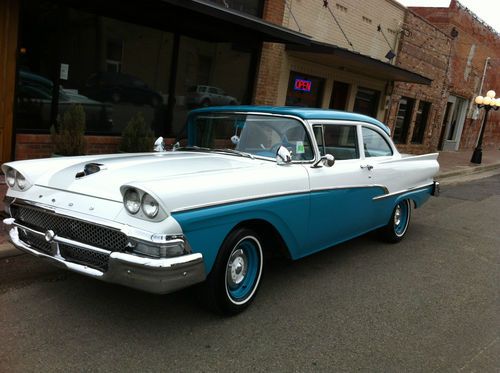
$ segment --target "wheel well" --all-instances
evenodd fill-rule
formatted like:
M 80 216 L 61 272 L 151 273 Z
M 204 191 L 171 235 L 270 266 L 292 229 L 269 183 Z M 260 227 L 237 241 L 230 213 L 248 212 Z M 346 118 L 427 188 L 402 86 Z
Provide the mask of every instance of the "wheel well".
M 291 258 L 288 248 L 281 235 L 277 229 L 273 225 L 267 221 L 259 219 L 249 220 L 241 222 L 234 227 L 233 230 L 239 228 L 245 227 L 251 229 L 260 234 L 263 241 L 262 243 L 263 245 L 264 255 L 268 257 L 274 257 L 278 256 L 282 257 Z

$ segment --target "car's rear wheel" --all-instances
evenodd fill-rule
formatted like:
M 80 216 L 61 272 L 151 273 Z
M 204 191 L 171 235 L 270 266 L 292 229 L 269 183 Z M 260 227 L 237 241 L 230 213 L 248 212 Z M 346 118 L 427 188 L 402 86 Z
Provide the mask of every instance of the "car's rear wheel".
M 210 294 L 211 302 L 217 310 L 225 314 L 236 314 L 244 310 L 254 300 L 260 283 L 263 266 L 263 250 L 260 238 L 257 233 L 250 229 L 244 228 L 238 228 L 230 233 L 225 240 L 220 249 L 215 263 L 213 268 L 207 279 L 207 283 Z
M 392 243 L 396 243 L 402 240 L 407 232 L 410 220 L 411 214 L 411 204 L 410 200 L 406 199 L 406 200 L 401 201 L 394 207 L 393 212 L 391 218 L 386 226 L 382 230 L 383 236 L 385 240 Z

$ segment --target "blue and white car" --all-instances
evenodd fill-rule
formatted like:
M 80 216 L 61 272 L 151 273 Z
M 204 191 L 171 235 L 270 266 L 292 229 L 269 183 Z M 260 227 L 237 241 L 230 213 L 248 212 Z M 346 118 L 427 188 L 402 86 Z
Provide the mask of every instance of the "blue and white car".
M 259 286 L 267 252 L 283 253 L 292 259 L 299 259 L 378 228 L 389 242 L 401 241 L 408 229 L 412 208 L 419 207 L 439 190 L 434 178 L 438 170 L 437 154 L 411 156 L 399 154 L 391 139 L 388 127 L 373 118 L 351 113 L 327 110 L 283 107 L 229 106 L 198 109 L 188 115 L 186 146 L 175 145 L 171 151 L 134 154 L 97 155 L 9 162 L 2 166 L 8 185 L 6 209 L 10 217 L 3 221 L 11 225 L 10 238 L 18 248 L 73 271 L 98 279 L 154 293 L 167 293 L 205 281 L 205 290 L 218 309 L 229 314 L 242 311 L 253 301 Z

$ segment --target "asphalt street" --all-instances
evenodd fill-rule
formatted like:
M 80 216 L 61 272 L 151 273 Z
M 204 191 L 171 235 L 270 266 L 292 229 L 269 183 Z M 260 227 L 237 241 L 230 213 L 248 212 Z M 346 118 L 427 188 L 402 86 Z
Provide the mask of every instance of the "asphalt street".
M 262 286 L 255 302 L 246 312 L 231 318 L 223 318 L 210 312 L 198 301 L 196 288 L 165 296 L 156 296 L 105 283 L 60 270 L 27 255 L 0 260 L 0 372 L 74 372 L 78 371 L 205 372 L 262 372 L 366 371 L 371 372 L 498 372 L 500 368 L 499 266 L 500 262 L 500 174 L 486 179 L 445 187 L 442 194 L 414 212 L 407 237 L 401 243 L 393 245 L 381 242 L 375 234 L 369 234 L 297 262 L 276 259 L 266 264 Z

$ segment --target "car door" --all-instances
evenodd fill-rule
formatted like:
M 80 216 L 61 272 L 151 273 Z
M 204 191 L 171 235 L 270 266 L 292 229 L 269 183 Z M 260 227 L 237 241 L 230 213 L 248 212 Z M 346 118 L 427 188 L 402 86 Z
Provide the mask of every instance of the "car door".
M 309 226 L 311 251 L 320 250 L 369 231 L 374 225 L 373 197 L 383 193 L 382 188 L 372 185 L 370 174 L 365 167 L 365 161 L 361 158 L 360 143 L 361 127 L 359 123 L 353 122 L 323 121 L 313 123 L 313 129 L 318 147 L 321 154 L 332 154 L 336 159 L 335 164 L 331 167 L 308 168 L 311 192 L 310 205 L 310 221 Z
M 373 198 L 373 228 L 386 224 L 392 211 L 393 207 L 390 200 L 384 198 L 385 195 L 396 190 L 401 190 L 400 185 L 404 185 L 403 179 L 411 178 L 411 175 L 405 174 L 401 168 L 401 162 L 393 162 L 397 153 L 388 135 L 378 127 L 364 122 L 360 127 L 361 150 L 361 169 L 373 185 L 378 185 L 386 189 L 380 189 L 378 195 Z

